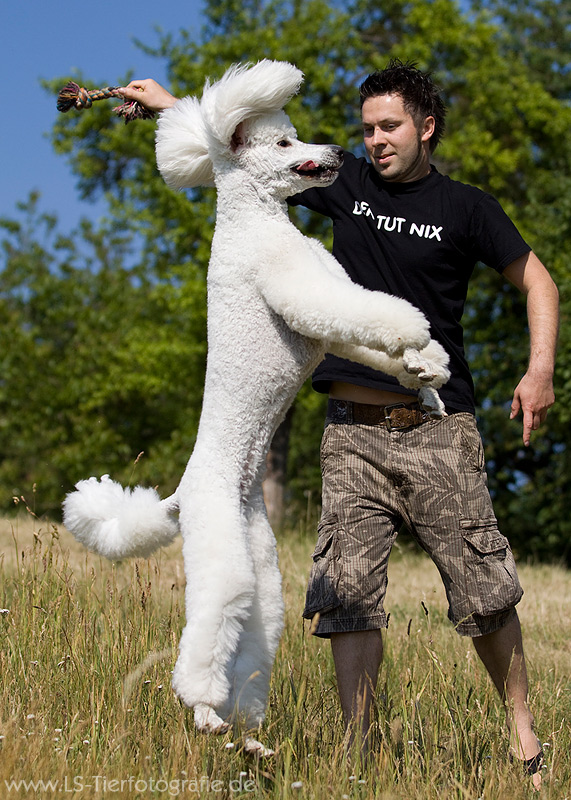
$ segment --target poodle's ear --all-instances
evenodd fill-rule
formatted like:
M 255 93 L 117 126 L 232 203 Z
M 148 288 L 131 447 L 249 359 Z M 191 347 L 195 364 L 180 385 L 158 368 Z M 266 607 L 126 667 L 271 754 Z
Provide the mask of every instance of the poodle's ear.
M 195 97 L 185 97 L 177 102 L 174 106 L 163 111 L 159 119 L 156 137 L 156 153 L 157 165 L 166 183 L 171 187 L 177 189 L 214 185 L 214 175 L 208 149 L 209 142 L 199 102 Z
M 244 148 L 247 144 L 247 140 L 246 125 L 244 121 L 239 123 L 232 135 L 230 143 L 230 148 L 233 153 L 237 153 Z
M 303 80 L 303 73 L 292 64 L 285 62 L 271 61 L 266 59 L 252 66 L 247 64 L 233 66 L 224 75 L 221 80 L 211 86 L 207 83 L 204 90 L 201 105 L 204 119 L 216 140 L 225 146 L 230 146 L 236 130 L 241 122 L 250 118 L 281 109 L 298 90 Z

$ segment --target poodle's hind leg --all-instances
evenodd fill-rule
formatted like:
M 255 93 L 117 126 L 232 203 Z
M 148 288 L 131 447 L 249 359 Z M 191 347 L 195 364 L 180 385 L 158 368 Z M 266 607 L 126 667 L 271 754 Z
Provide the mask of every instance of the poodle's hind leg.
M 240 517 L 239 505 L 228 501 L 228 495 L 219 491 L 210 496 L 201 495 L 199 504 L 193 503 L 191 497 L 187 505 L 181 492 L 181 529 L 184 537 L 183 552 L 187 584 L 186 591 L 186 624 L 181 637 L 178 657 L 173 674 L 173 688 L 184 704 L 195 709 L 195 724 L 204 732 L 223 732 L 228 728 L 226 716 L 233 681 L 232 674 L 237 650 L 244 626 L 251 615 L 255 588 L 255 580 L 243 521 Z
M 222 734 L 228 731 L 231 727 L 231 723 L 226 721 L 210 706 L 202 703 L 197 703 L 194 708 L 194 721 L 197 729 L 204 733 Z
M 254 565 L 256 588 L 251 614 L 244 625 L 234 666 L 233 684 L 234 713 L 247 730 L 259 728 L 265 717 L 272 668 L 283 628 L 284 607 L 275 538 L 268 520 L 260 486 L 251 498 L 246 511 L 250 551 Z M 266 747 L 248 735 L 245 740 L 245 747 L 251 752 L 264 756 L 271 754 Z

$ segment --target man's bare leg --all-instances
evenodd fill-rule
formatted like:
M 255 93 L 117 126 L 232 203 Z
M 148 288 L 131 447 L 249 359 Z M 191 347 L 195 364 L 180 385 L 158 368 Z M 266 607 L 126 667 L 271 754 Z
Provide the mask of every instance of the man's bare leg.
M 507 723 L 510 733 L 510 745 L 516 758 L 526 760 L 535 757 L 541 748 L 533 729 L 533 716 L 528 706 L 528 681 L 519 619 L 516 615 L 508 624 L 496 631 L 473 639 L 476 651 L 486 668 L 505 706 Z M 532 776 L 533 785 L 538 789 L 541 783 L 541 774 L 539 772 Z
M 347 752 L 351 752 L 356 737 L 360 744 L 362 757 L 366 760 L 369 749 L 369 732 L 371 724 L 371 707 L 383 654 L 382 634 L 379 630 L 331 634 L 331 643 L 336 673 L 339 695 L 345 723 Z

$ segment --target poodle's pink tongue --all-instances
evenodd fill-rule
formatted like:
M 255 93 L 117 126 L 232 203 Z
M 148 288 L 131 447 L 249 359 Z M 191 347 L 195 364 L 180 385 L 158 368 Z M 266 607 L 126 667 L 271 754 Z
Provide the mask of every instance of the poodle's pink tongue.
M 318 169 L 318 165 L 313 161 L 312 160 L 308 160 L 300 165 L 298 168 L 301 171 L 305 171 L 314 170 Z

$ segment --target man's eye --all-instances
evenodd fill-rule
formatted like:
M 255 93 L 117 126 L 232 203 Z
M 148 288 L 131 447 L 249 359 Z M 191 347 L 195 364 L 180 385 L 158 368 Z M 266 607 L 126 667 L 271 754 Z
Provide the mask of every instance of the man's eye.
M 282 147 L 288 147 L 292 146 L 290 141 L 283 139 L 277 142 L 277 146 Z

